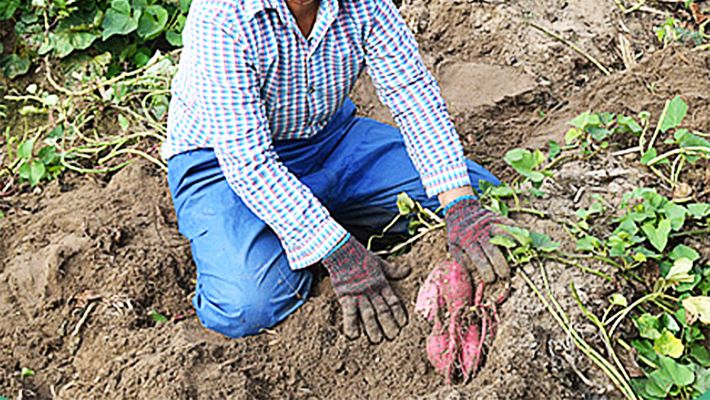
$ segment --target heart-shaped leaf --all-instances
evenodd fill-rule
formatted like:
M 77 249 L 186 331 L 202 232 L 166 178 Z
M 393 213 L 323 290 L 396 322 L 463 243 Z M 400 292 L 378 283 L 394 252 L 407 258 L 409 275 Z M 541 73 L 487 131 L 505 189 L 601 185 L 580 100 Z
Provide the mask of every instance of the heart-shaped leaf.
M 686 311 L 686 318 L 689 324 L 693 324 L 696 320 L 700 320 L 701 324 L 710 325 L 710 297 L 706 296 L 695 296 L 686 298 L 681 302 Z
M 671 223 L 670 219 L 665 218 L 661 219 L 657 226 L 650 222 L 648 222 L 642 225 L 641 228 L 645 235 L 653 246 L 659 251 L 663 251 L 667 244 L 668 240 L 668 236 L 671 230 Z
M 688 107 L 686 103 L 684 102 L 680 96 L 675 96 L 668 104 L 665 117 L 661 123 L 661 127 L 660 128 L 662 132 L 665 132 L 680 125 L 680 124 L 685 117 L 687 113 Z
M 654 349 L 658 354 L 674 358 L 678 358 L 682 356 L 684 350 L 684 346 L 682 341 L 674 336 L 672 332 L 668 330 L 664 329 L 660 336 L 654 340 Z
M 168 13 L 166 9 L 159 5 L 153 5 L 146 7 L 139 19 L 137 32 L 140 37 L 146 40 L 150 40 L 155 38 L 161 34 L 165 28 L 168 20 Z

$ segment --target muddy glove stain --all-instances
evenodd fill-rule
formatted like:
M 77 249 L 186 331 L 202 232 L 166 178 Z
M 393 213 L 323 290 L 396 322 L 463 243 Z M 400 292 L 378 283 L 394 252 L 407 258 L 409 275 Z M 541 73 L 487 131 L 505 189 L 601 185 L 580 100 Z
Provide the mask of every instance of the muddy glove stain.
M 344 334 L 351 339 L 359 338 L 362 325 L 367 336 L 372 343 L 379 343 L 385 338 L 392 339 L 397 336 L 400 330 L 407 322 L 407 313 L 399 298 L 394 293 L 385 274 L 391 278 L 398 279 L 406 276 L 409 272 L 407 268 L 395 268 L 370 252 L 354 238 L 350 237 L 345 244 L 323 260 L 323 264 L 330 274 L 332 284 L 343 310 L 343 316 Z
M 447 208 L 445 218 L 447 225 L 447 233 L 450 253 L 458 263 L 471 269 L 475 268 L 486 283 L 494 282 L 496 277 L 507 278 L 510 274 L 510 268 L 503 254 L 490 240 L 493 236 L 500 235 L 510 236 L 498 225 L 514 225 L 512 221 L 481 207 L 479 202 L 472 197 L 465 197 L 454 202 Z

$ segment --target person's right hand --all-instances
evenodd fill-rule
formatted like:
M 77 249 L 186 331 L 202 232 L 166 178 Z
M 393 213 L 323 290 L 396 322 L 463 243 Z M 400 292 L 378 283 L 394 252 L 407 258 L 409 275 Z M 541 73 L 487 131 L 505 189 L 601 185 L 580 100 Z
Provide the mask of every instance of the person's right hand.
M 409 268 L 397 268 L 392 266 L 373 254 L 354 238 L 350 237 L 343 245 L 325 258 L 322 262 L 324 266 L 329 272 L 334 289 L 343 310 L 343 330 L 346 337 L 354 339 L 360 336 L 361 323 L 367 336 L 372 343 L 380 343 L 385 337 L 390 340 L 397 336 L 401 328 L 407 324 L 408 317 L 405 308 L 399 299 L 394 293 L 385 276 L 395 279 L 404 278 L 409 272 Z

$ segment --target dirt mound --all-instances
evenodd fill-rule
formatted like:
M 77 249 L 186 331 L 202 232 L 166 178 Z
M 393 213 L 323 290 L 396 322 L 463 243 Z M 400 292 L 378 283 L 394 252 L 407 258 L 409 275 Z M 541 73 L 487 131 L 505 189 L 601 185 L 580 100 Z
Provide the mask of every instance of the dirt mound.
M 187 243 L 178 234 L 163 176 L 147 164 L 136 164 L 116 174 L 107 184 L 82 181 L 75 189 L 56 183 L 50 186 L 40 201 L 17 199 L 23 206 L 1 221 L 2 237 L 0 281 L 7 289 L 0 292 L 0 311 L 5 317 L 0 326 L 0 342 L 4 350 L 0 355 L 0 385 L 5 392 L 64 398 L 137 398 L 212 397 L 261 398 L 406 398 L 417 396 L 432 398 L 581 398 L 583 393 L 606 392 L 608 384 L 577 353 L 518 276 L 513 281 L 513 294 L 501 310 L 502 323 L 487 362 L 474 381 L 464 387 L 447 387 L 427 363 L 423 345 L 429 326 L 415 318 L 396 341 L 372 347 L 363 342 L 347 342 L 338 330 L 340 323 L 338 305 L 326 279 L 315 297 L 288 321 L 262 336 L 232 342 L 202 329 L 190 312 L 193 270 Z M 648 98 L 647 86 L 633 82 L 655 76 L 674 79 L 670 71 L 682 71 L 684 79 L 672 81 L 673 90 L 689 98 L 695 126 L 707 126 L 708 102 L 707 57 L 696 53 L 667 51 L 620 79 L 601 80 L 586 92 L 575 97 L 537 133 L 564 132 L 556 128 L 570 114 L 591 108 L 617 111 L 657 109 L 668 95 L 662 92 L 650 104 L 640 99 Z M 412 309 L 417 290 L 434 264 L 446 258 L 444 237 L 433 235 L 393 262 L 410 263 L 415 273 L 395 287 Z M 596 278 L 573 269 L 555 268 L 551 270 L 554 291 L 564 292 L 571 279 L 588 299 L 603 299 L 609 290 Z M 570 207 L 574 193 L 562 193 L 541 203 L 546 209 L 563 210 Z M 153 309 L 168 315 L 173 321 L 159 325 L 147 315 Z M 556 225 L 533 227 L 560 239 L 564 234 Z M 19 379 L 16 371 L 27 366 L 38 372 L 34 377 Z M 560 176 L 578 180 L 579 169 Z M 639 176 L 623 178 L 630 188 Z M 574 318 L 575 305 L 564 304 Z M 601 386 L 587 387 L 589 381 Z
M 59 196 L 46 196 L 34 213 L 9 219 L 13 223 L 3 225 L 3 267 L 0 280 L 11 289 L 0 294 L 0 312 L 9 317 L 0 325 L 2 346 L 10 351 L 1 355 L 3 386 L 16 393 L 21 383 L 27 395 L 33 393 L 43 398 L 55 393 L 59 398 L 170 398 L 181 397 L 294 398 L 409 397 L 414 395 L 451 398 L 440 377 L 430 369 L 424 350 L 424 339 L 430 327 L 414 319 L 398 340 L 373 347 L 363 341 L 349 342 L 339 333 L 339 308 L 326 279 L 320 286 L 319 293 L 293 317 L 268 334 L 235 342 L 205 331 L 194 317 L 158 325 L 147 316 L 151 308 L 175 317 L 189 313 L 193 271 L 186 245 L 177 233 L 163 179 L 152 175 L 152 166 L 137 164 L 118 173 L 105 188 L 91 183 Z M 482 374 L 461 393 L 477 393 L 482 398 L 530 398 L 536 392 L 570 396 L 577 381 L 562 364 L 553 363 L 539 352 L 555 334 L 552 324 L 538 321 L 543 311 L 525 295 L 515 295 L 502 310 L 504 318 L 493 354 Z M 395 288 L 412 305 L 418 288 L 433 264 L 446 258 L 443 237 L 434 235 L 396 262 L 411 263 L 415 273 Z M 32 367 L 38 374 L 22 381 L 8 377 L 21 367 Z M 560 387 L 559 373 L 569 378 Z M 524 292 L 518 280 L 515 287 Z
M 500 308 L 501 324 L 485 365 L 472 382 L 463 386 L 447 387 L 427 362 L 424 346 L 429 324 L 414 317 L 397 340 L 372 347 L 363 341 L 348 342 L 340 332 L 340 309 L 326 277 L 312 299 L 286 322 L 260 336 L 234 341 L 204 330 L 194 316 L 189 302 L 194 286 L 194 270 L 188 244 L 179 234 L 164 176 L 149 164 L 136 163 L 103 182 L 75 176 L 49 185 L 40 196 L 28 192 L 2 201 L 7 217 L 0 220 L 0 288 L 0 394 L 28 398 L 325 398 L 538 399 L 591 398 L 594 393 L 613 396 L 611 384 L 581 356 L 520 278 L 513 278 L 511 298 Z M 419 37 L 425 59 L 440 80 L 468 154 L 504 177 L 507 171 L 500 157 L 510 148 L 543 146 L 551 137 L 559 140 L 566 130 L 565 123 L 577 113 L 591 109 L 633 114 L 645 109 L 657 115 L 667 99 L 679 93 L 690 103 L 689 125 L 710 131 L 710 61 L 708 55 L 698 52 L 668 50 L 648 55 L 654 48 L 641 35 L 615 31 L 614 2 L 537 0 L 494 3 L 413 0 L 401 10 Z M 611 161 L 609 166 L 565 165 L 558 186 L 543 188 L 552 194 L 538 200 L 537 207 L 564 214 L 569 208 L 588 205 L 589 192 L 577 198 L 580 186 L 591 185 L 614 205 L 619 192 L 650 179 L 638 171 L 614 178 L 601 173 L 591 177 L 584 174 L 616 165 Z M 619 66 L 619 58 L 609 48 L 619 33 L 627 35 L 635 52 L 646 54 L 644 62 L 627 72 L 604 78 L 593 66 L 556 41 L 526 27 L 525 18 L 533 18 L 562 33 L 572 33 L 582 48 L 609 66 Z M 410 264 L 414 273 L 394 286 L 412 311 L 417 291 L 432 266 L 446 258 L 444 237 L 434 233 L 416 245 L 410 253 L 391 261 Z M 562 295 L 573 280 L 585 302 L 599 302 L 616 288 L 594 276 L 561 266 L 549 266 L 553 294 Z M 362 114 L 388 121 L 389 115 L 376 101 L 373 89 L 364 81 L 353 96 Z M 649 14 L 626 16 L 626 25 L 651 36 Z M 532 228 L 560 239 L 567 235 L 556 225 L 537 222 Z M 572 299 L 562 305 L 574 320 L 582 320 Z M 168 316 L 169 322 L 157 323 L 149 314 L 152 309 Z M 21 378 L 22 367 L 33 368 L 36 376 Z M 710 178 L 703 185 L 695 190 L 708 190 Z

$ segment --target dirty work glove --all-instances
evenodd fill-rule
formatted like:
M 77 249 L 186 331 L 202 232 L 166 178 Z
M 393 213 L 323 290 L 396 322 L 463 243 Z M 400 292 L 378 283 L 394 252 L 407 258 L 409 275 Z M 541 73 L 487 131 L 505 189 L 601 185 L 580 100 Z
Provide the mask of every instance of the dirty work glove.
M 323 259 L 322 263 L 329 272 L 333 286 L 343 311 L 344 335 L 350 339 L 354 339 L 360 336 L 360 324 L 362 323 L 366 334 L 372 343 L 379 343 L 384 338 L 393 339 L 407 322 L 407 315 L 405 309 L 387 281 L 386 276 L 395 279 L 403 278 L 409 273 L 409 269 L 393 267 L 367 250 L 362 244 L 348 235 L 344 240 L 344 244 Z
M 490 243 L 490 238 L 496 235 L 506 235 L 505 231 L 497 225 L 512 225 L 512 221 L 483 208 L 473 196 L 462 196 L 452 202 L 444 209 L 450 253 L 458 263 L 469 268 L 475 267 L 484 281 L 490 283 L 496 281 L 496 276 L 503 278 L 510 276 L 510 268 L 502 252 L 494 245 Z

